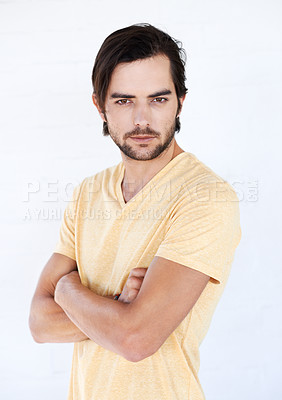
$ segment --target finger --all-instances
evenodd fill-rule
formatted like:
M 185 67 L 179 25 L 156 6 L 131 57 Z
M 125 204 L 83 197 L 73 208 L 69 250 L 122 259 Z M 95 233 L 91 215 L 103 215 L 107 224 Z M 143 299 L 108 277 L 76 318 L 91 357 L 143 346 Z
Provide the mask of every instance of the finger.
M 131 302 L 134 298 L 135 299 L 139 291 L 140 290 L 135 289 L 131 289 L 128 294 L 128 296 L 127 296 L 129 301 Z
M 126 284 L 129 289 L 140 289 L 141 286 L 143 281 L 143 277 L 140 277 L 132 276 L 130 277 L 129 277 Z
M 147 271 L 147 268 L 143 268 L 139 267 L 138 268 L 134 268 L 130 271 L 130 275 L 128 276 L 144 277 Z

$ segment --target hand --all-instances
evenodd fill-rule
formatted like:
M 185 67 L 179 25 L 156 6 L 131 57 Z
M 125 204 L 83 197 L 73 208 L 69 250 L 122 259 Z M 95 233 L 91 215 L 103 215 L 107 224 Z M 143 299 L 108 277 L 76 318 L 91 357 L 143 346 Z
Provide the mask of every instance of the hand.
M 146 274 L 147 268 L 135 268 L 133 269 L 132 269 L 127 280 L 120 296 L 118 300 L 123 302 L 126 303 L 131 303 L 137 296 L 142 285 L 145 274 Z

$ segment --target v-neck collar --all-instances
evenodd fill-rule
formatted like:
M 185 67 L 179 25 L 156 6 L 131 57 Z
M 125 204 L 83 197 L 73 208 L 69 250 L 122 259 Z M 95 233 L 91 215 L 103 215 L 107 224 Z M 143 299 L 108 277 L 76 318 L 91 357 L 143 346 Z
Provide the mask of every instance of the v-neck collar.
M 116 183 L 116 192 L 119 203 L 122 209 L 129 207 L 132 204 L 136 204 L 136 202 L 142 193 L 144 195 L 149 189 L 150 185 L 153 183 L 166 173 L 170 168 L 174 167 L 177 163 L 181 161 L 183 157 L 187 155 L 188 153 L 184 151 L 185 152 L 182 152 L 176 156 L 171 160 L 155 175 L 146 183 L 142 189 L 132 197 L 129 201 L 125 203 L 125 202 L 122 191 L 121 184 L 123 180 L 125 171 L 125 167 L 122 161 L 119 165 L 120 169 L 120 173 Z

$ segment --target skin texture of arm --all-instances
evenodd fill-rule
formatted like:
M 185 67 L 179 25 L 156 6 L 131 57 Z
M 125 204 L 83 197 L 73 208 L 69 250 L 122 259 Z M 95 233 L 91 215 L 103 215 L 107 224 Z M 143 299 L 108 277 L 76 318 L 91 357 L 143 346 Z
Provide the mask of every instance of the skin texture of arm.
M 55 289 L 58 282 L 62 277 L 73 272 L 78 276 L 77 269 L 76 261 L 68 257 L 58 253 L 53 253 L 43 270 L 40 277 L 32 300 L 29 319 L 29 324 L 32 335 L 34 339 L 37 343 L 58 343 L 77 342 L 88 339 L 88 336 L 81 331 L 70 319 L 65 312 L 54 300 Z M 119 300 L 120 302 L 129 303 L 134 300 L 142 284 L 147 268 L 134 268 L 131 272 L 126 282 Z M 114 296 L 107 296 L 108 300 L 113 300 Z
M 68 316 L 81 330 L 87 336 L 97 344 L 122 356 L 130 361 L 137 362 L 155 353 L 168 337 L 173 332 L 186 316 L 195 304 L 209 280 L 209 276 L 193 269 L 160 257 L 155 257 L 149 267 L 140 289 L 135 299 L 130 303 L 117 302 L 98 295 L 82 285 L 77 272 L 71 272 L 60 279 L 55 290 L 55 300 L 62 308 Z
M 76 261 L 66 256 L 57 253 L 53 253 L 44 268 L 40 276 L 32 301 L 30 310 L 29 323 L 30 329 L 34 340 L 38 343 L 52 342 L 57 343 L 78 342 L 89 338 L 68 318 L 63 309 L 54 301 L 54 293 L 57 282 L 65 275 L 77 269 Z

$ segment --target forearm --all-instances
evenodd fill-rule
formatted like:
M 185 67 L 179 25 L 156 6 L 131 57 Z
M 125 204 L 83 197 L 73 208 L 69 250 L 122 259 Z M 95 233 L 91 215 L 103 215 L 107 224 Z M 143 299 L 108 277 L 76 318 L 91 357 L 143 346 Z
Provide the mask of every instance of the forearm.
M 47 294 L 46 295 L 36 296 L 34 298 L 31 305 L 31 310 L 29 320 L 29 324 L 32 335 L 35 341 L 39 343 L 62 343 L 79 342 L 88 338 L 69 318 L 61 307 L 56 303 L 51 295 Z
M 55 301 L 60 305 L 67 315 L 82 332 L 97 344 L 126 358 L 129 358 L 127 346 L 127 338 L 131 331 L 132 319 L 130 316 L 130 304 L 97 295 L 79 282 L 73 282 L 69 281 L 64 282 L 60 281 L 57 286 L 55 293 Z

